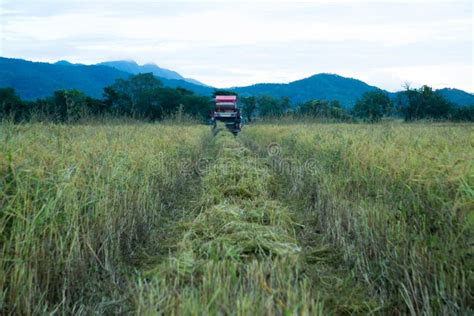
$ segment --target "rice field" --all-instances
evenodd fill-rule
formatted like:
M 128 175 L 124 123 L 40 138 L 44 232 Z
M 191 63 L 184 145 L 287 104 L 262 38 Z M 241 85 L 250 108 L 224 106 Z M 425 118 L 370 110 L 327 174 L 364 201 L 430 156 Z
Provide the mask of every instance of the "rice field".
M 34 124 L 15 125 L 5 122 L 0 125 L 0 314 L 77 314 L 256 315 L 399 314 L 468 314 L 473 313 L 474 125 L 425 123 L 421 124 L 384 123 L 375 125 L 298 123 L 248 125 L 237 138 L 223 129 L 213 134 L 208 126 L 171 123 L 162 124 L 118 123 L 79 125 Z

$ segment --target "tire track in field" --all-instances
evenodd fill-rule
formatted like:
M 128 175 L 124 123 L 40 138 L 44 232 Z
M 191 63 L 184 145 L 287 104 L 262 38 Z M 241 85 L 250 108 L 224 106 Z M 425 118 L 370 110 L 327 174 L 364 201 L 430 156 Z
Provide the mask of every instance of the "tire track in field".
M 156 312 L 178 314 L 213 314 L 217 313 L 232 314 L 321 314 L 323 306 L 312 294 L 310 281 L 304 275 L 301 270 L 300 248 L 295 237 L 295 226 L 287 209 L 280 203 L 271 199 L 267 189 L 271 176 L 269 170 L 257 159 L 231 134 L 220 132 L 214 139 L 211 149 L 217 158 L 202 178 L 203 196 L 203 209 L 194 220 L 186 224 L 186 229 L 182 239 L 178 244 L 176 253 L 166 261 L 147 273 L 147 278 L 138 286 L 134 304 L 138 313 Z

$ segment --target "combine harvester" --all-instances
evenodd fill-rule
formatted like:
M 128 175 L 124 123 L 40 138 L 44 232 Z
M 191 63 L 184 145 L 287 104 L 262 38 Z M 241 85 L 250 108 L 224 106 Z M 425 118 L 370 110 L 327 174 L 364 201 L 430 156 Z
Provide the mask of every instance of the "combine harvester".
M 217 95 L 215 98 L 215 108 L 212 113 L 211 120 L 213 130 L 215 131 L 217 127 L 218 122 L 223 122 L 227 128 L 236 136 L 241 130 L 242 124 L 242 119 L 240 110 L 237 105 L 237 96 L 233 95 Z

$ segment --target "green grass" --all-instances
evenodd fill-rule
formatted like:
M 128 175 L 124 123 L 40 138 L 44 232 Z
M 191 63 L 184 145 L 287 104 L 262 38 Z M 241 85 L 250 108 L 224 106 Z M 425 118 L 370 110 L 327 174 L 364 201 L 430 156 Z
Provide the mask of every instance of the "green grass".
M 398 124 L 363 125 L 335 124 L 317 125 L 286 126 L 264 125 L 247 129 L 244 134 L 245 141 L 265 158 L 267 144 L 275 142 L 281 146 L 281 155 L 275 159 L 305 166 L 303 162 L 310 161 L 309 167 L 296 176 L 289 176 L 275 167 L 279 178 L 272 187 L 275 195 L 301 211 L 300 217 L 311 224 L 315 240 L 321 240 L 333 248 L 342 250 L 341 264 L 356 274 L 357 279 L 363 281 L 386 311 L 408 313 L 456 314 L 472 312 L 473 267 L 472 246 L 473 242 L 474 176 L 473 156 L 474 132 L 472 125 Z
M 114 301 L 123 301 L 128 293 L 122 293 L 122 287 L 135 261 L 140 260 L 142 248 L 157 249 L 165 232 L 161 232 L 177 214 L 168 214 L 192 186 L 192 178 L 180 173 L 180 162 L 184 159 L 195 159 L 202 147 L 202 139 L 208 130 L 201 127 L 188 127 L 145 125 L 107 126 L 14 125 L 3 124 L 1 130 L 0 175 L 0 203 L 1 207 L 0 222 L 1 249 L 0 270 L 0 308 L 6 313 L 14 312 L 24 314 L 58 311 L 82 311 L 87 314 L 89 307 L 97 311 L 122 310 Z
M 46 124 L 13 125 L 5 122 L 0 125 L 0 313 L 36 314 L 40 313 L 233 314 L 299 314 L 306 315 L 386 313 L 467 314 L 472 313 L 474 173 L 473 161 L 474 131 L 472 125 L 391 123 L 374 125 L 297 123 L 250 125 L 237 138 L 222 130 L 214 137 L 207 126 L 168 122 L 164 124 L 111 123 L 70 126 Z

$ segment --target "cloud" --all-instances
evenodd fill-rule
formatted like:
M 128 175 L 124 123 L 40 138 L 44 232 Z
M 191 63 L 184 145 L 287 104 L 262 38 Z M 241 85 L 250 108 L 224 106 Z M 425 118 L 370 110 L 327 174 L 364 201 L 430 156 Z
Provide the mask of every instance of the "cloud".
M 391 90 L 398 80 L 410 80 L 434 85 L 441 83 L 474 91 L 472 76 L 466 70 L 472 69 L 472 4 L 468 1 L 309 1 L 288 2 L 284 1 L 249 1 L 245 2 L 213 1 L 100 1 L 80 0 L 62 1 L 56 0 L 36 1 L 17 0 L 5 2 L 2 9 L 1 55 L 47 61 L 70 58 L 73 62 L 92 63 L 109 59 L 134 59 L 140 62 L 154 62 L 161 66 L 176 70 L 186 76 L 219 86 L 230 86 L 255 83 L 261 81 L 275 81 L 286 82 L 319 72 L 350 74 Z M 449 74 L 441 77 L 436 74 Z

